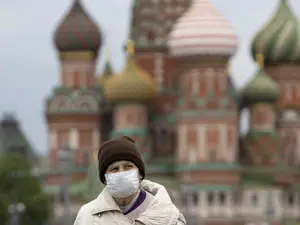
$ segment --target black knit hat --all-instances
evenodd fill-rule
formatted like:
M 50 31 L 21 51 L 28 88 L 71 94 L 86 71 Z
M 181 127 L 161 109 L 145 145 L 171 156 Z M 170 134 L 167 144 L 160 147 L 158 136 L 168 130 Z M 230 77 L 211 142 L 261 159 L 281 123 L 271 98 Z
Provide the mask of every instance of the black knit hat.
M 122 160 L 127 160 L 132 162 L 136 165 L 139 170 L 139 172 L 142 176 L 142 180 L 144 178 L 145 174 L 145 168 L 144 163 L 140 154 L 137 148 L 134 140 L 129 137 L 125 136 L 124 136 L 117 138 L 104 142 L 102 146 L 100 148 L 98 154 L 98 160 L 99 176 L 102 183 L 106 182 L 105 181 L 105 173 L 108 167 L 108 166 L 114 162 Z

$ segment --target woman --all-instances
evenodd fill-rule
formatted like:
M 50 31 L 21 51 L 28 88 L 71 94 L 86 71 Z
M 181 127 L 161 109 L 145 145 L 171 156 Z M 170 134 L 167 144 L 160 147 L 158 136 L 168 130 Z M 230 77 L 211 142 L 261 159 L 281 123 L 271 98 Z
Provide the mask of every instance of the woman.
M 100 181 L 106 186 L 97 198 L 83 206 L 78 213 L 74 225 L 108 225 L 112 224 L 125 225 L 182 225 L 186 224 L 185 219 L 171 200 L 166 189 L 161 185 L 144 179 L 145 173 L 145 168 L 144 163 L 134 141 L 127 136 L 123 136 L 104 143 L 100 148 L 98 154 L 98 165 Z

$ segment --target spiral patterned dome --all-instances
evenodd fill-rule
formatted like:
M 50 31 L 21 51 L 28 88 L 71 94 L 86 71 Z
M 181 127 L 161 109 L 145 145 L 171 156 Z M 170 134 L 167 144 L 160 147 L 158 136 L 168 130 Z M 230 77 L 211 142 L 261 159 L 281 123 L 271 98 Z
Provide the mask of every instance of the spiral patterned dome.
M 127 52 L 128 56 L 127 63 L 125 67 L 120 74 L 112 76 L 105 84 L 104 89 L 104 94 L 107 99 L 112 102 L 115 103 L 131 101 L 136 102 L 145 102 L 150 101 L 156 97 L 156 92 L 154 83 L 151 77 L 144 71 L 136 65 L 133 52 L 134 52 L 133 42 L 129 40 L 127 47 Z
M 239 39 L 232 25 L 228 21 L 228 20 L 221 15 L 209 0 L 194 0 L 189 9 L 184 13 L 182 17 L 178 19 L 169 35 L 168 42 L 168 46 L 171 54 L 178 57 L 182 56 L 203 55 L 220 55 L 231 56 L 235 54 L 238 46 Z
M 300 25 L 295 16 L 289 7 L 287 0 L 280 0 L 280 4 L 276 12 L 272 18 L 255 37 L 252 44 L 252 53 L 253 59 L 258 52 L 264 54 L 264 59 L 266 64 L 269 64 L 281 62 L 293 62 L 300 61 Z
M 243 90 L 242 95 L 242 101 L 243 105 L 248 105 L 259 102 L 275 102 L 279 96 L 279 88 L 277 83 L 273 81 L 270 77 L 265 74 L 263 68 L 263 57 L 261 54 L 257 54 L 256 59 L 257 57 L 257 62 L 260 66 L 260 67 L 257 73 L 253 79 L 247 84 Z
M 62 52 L 73 51 L 89 51 L 98 52 L 101 45 L 101 34 L 97 26 L 83 8 L 79 0 L 74 0 L 73 4 L 71 8 L 57 28 L 54 35 L 54 42 L 58 50 Z

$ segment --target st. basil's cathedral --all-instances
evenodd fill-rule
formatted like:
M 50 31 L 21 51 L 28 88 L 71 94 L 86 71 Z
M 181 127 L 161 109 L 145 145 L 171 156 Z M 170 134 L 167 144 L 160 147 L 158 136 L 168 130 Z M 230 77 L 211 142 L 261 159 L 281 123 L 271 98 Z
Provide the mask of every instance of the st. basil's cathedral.
M 83 203 L 96 197 L 103 187 L 98 178 L 96 154 L 102 142 L 114 137 L 128 135 L 136 141 L 147 165 L 147 178 L 166 186 L 173 200 L 186 215 L 189 224 L 251 224 L 255 225 L 270 224 L 284 224 L 298 220 L 300 213 L 299 185 L 300 181 L 300 77 L 300 23 L 286 0 L 278 0 L 278 7 L 273 16 L 253 39 L 251 50 L 253 59 L 257 64 L 257 71 L 243 89 L 236 90 L 231 76 L 230 61 L 238 49 L 239 37 L 231 24 L 213 4 L 210 0 L 133 0 L 129 37 L 124 46 L 126 53 L 126 62 L 121 72 L 114 71 L 107 53 L 104 71 L 99 75 L 95 72 L 100 51 L 104 46 L 103 33 L 79 0 L 73 0 L 72 5 L 55 30 L 54 41 L 60 62 L 60 83 L 54 87 L 45 104 L 45 114 L 48 130 L 49 141 L 48 164 L 41 172 L 44 176 L 45 190 L 51 195 L 56 206 L 56 218 L 61 217 L 60 187 L 62 171 L 58 157 L 60 150 L 66 146 L 75 154 L 70 191 L 74 216 Z M 243 109 L 249 109 L 249 129 L 246 135 L 240 135 L 240 116 Z

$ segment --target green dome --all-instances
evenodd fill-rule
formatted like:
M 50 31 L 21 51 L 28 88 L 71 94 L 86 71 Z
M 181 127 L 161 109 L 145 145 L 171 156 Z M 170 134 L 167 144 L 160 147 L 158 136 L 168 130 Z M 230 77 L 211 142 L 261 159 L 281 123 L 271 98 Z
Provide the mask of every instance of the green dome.
M 271 102 L 271 103 L 276 101 L 279 95 L 279 88 L 277 84 L 270 77 L 266 75 L 262 69 L 259 69 L 259 70 L 256 75 L 246 86 L 243 90 L 242 93 L 242 104 L 244 105 L 248 105 L 260 102 Z
M 280 0 L 280 4 L 276 12 L 272 18 L 264 27 L 255 37 L 252 44 L 252 54 L 254 59 L 257 53 L 262 53 L 264 56 L 265 63 L 269 64 L 281 62 L 300 62 L 300 24 L 295 16 L 289 7 L 287 0 Z

